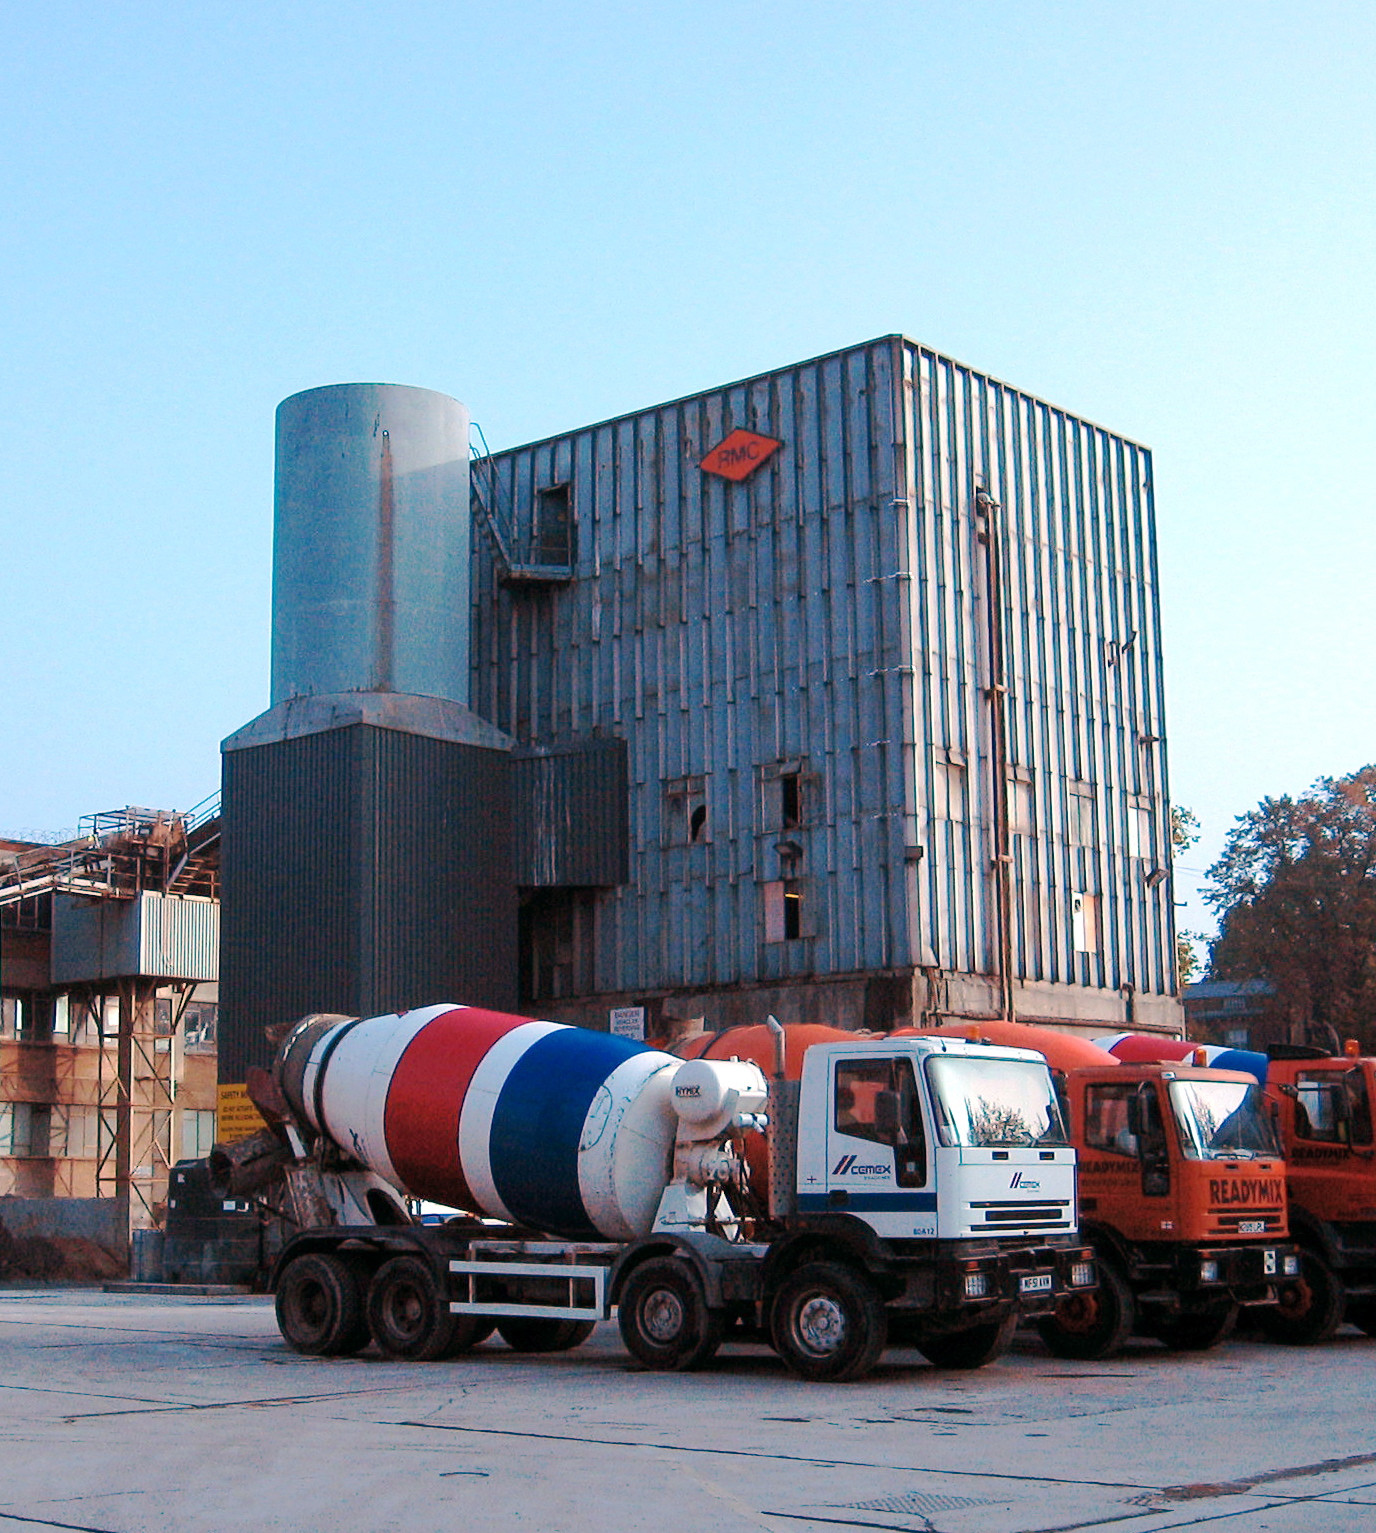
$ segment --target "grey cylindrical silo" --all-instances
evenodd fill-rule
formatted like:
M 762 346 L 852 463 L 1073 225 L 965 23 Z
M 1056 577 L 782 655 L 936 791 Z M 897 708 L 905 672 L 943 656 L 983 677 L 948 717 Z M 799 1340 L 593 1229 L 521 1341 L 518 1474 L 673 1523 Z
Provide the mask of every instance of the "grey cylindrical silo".
M 287 398 L 277 410 L 276 490 L 271 698 L 274 706 L 295 697 L 356 691 L 410 693 L 467 703 L 469 632 L 469 417 L 464 404 L 431 390 L 386 384 L 345 384 L 312 389 Z

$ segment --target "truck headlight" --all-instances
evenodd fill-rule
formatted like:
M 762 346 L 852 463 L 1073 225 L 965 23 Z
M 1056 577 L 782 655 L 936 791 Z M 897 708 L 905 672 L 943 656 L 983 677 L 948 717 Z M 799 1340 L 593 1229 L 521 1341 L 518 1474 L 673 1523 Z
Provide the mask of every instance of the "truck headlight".
M 1282 1266 L 1283 1274 L 1288 1277 L 1296 1277 L 1300 1275 L 1301 1269 L 1301 1261 L 1298 1254 L 1284 1255 Z
M 970 1272 L 964 1276 L 964 1294 L 967 1299 L 977 1299 L 986 1297 L 989 1292 L 989 1278 L 987 1273 L 981 1272 Z
M 1219 1275 L 1219 1266 L 1216 1260 L 1206 1259 L 1200 1261 L 1199 1280 L 1204 1283 L 1214 1283 L 1218 1281 Z
M 1093 1261 L 1082 1261 L 1071 1264 L 1069 1282 L 1071 1287 L 1090 1286 L 1096 1281 Z

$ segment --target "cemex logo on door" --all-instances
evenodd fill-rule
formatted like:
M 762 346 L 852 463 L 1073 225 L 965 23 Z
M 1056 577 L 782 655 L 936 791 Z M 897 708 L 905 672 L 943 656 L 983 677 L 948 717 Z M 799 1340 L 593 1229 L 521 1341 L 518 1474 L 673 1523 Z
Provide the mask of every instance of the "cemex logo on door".
M 874 1176 L 886 1176 L 890 1169 L 888 1165 L 877 1163 L 859 1163 L 857 1155 L 849 1154 L 842 1157 L 832 1171 L 832 1176 L 851 1175 Z
M 782 445 L 780 440 L 737 428 L 700 460 L 699 469 L 735 481 L 740 481 L 746 478 Z

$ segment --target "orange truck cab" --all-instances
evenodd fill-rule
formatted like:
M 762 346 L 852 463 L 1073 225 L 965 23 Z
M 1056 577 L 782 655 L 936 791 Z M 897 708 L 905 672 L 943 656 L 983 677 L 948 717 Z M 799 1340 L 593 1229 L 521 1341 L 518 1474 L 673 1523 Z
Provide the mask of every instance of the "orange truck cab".
M 1272 1114 L 1258 1085 L 1248 1074 L 1182 1065 L 1121 1064 L 1068 1071 L 1064 1077 L 1078 1162 L 1082 1238 L 1094 1245 L 1100 1272 L 1099 1290 L 1063 1304 L 1037 1328 L 1054 1354 L 1081 1359 L 1106 1357 L 1135 1332 L 1183 1349 L 1207 1349 L 1229 1333 L 1242 1306 L 1277 1306 L 1283 1292 L 1298 1287 L 1299 1251 L 1288 1239 L 1286 1174 Z
M 1345 1319 L 1370 1335 L 1376 1335 L 1376 1143 L 1372 1104 L 1376 1097 L 1376 1059 L 1359 1056 L 1353 1043 L 1347 1055 L 1335 1056 L 1306 1046 L 1278 1045 L 1268 1050 L 1267 1091 L 1278 1106 L 1287 1162 L 1292 1230 L 1302 1249 L 1302 1281 L 1299 1293 L 1266 1318 L 1266 1330 L 1277 1340 L 1302 1344 L 1328 1339 Z

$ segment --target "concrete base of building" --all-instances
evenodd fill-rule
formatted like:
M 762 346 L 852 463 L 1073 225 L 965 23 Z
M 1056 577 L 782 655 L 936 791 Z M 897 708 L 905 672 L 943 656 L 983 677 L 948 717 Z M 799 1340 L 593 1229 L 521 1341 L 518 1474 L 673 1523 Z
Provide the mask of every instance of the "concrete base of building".
M 547 1019 L 607 1031 L 613 1010 L 643 1008 L 646 1038 L 665 1038 L 682 1033 L 685 1024 L 698 1020 L 707 1032 L 763 1022 L 770 1014 L 786 1024 L 822 1024 L 846 1030 L 887 1032 L 902 1027 L 999 1018 L 999 987 L 994 977 L 914 970 L 788 981 L 646 995 L 611 995 L 527 1004 L 522 1008 Z M 1171 1037 L 1183 1034 L 1183 1012 L 1178 998 L 1050 984 L 1017 984 L 1014 988 L 1014 1019 L 1092 1037 L 1128 1031 L 1157 1032 Z

